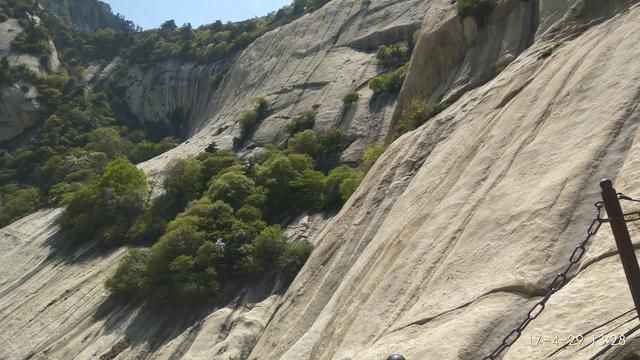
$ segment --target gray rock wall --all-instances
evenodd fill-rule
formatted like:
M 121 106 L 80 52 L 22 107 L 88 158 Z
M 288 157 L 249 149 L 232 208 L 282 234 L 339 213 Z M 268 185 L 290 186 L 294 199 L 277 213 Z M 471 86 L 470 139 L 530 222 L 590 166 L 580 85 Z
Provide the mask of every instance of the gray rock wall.
M 203 150 L 213 140 L 222 148 L 232 148 L 232 138 L 241 133 L 235 119 L 248 107 L 253 96 L 266 96 L 273 108 L 273 114 L 261 123 L 252 140 L 247 143 L 248 147 L 269 143 L 280 143 L 286 139 L 285 127 L 291 117 L 302 111 L 316 107 L 318 111 L 316 129 L 320 130 L 339 125 L 344 127 L 347 135 L 354 139 L 353 145 L 344 154 L 344 161 L 359 161 L 364 147 L 385 138 L 390 128 L 395 101 L 394 97 L 374 97 L 367 85 L 368 80 L 381 71 L 374 54 L 379 45 L 393 43 L 406 38 L 419 28 L 431 2 L 422 0 L 382 1 L 335 0 L 316 11 L 264 35 L 249 46 L 233 64 L 219 88 L 209 100 L 207 116 L 201 117 L 193 129 L 194 136 L 185 144 L 142 165 L 151 173 L 163 168 L 169 159 L 196 153 Z M 358 90 L 360 101 L 350 109 L 344 109 L 341 98 L 350 90 Z
M 631 35 L 640 31 L 640 6 L 619 10 L 629 2 L 593 2 L 564 15 L 553 36 L 538 40 L 488 83 L 464 94 L 454 105 L 419 129 L 399 138 L 376 164 L 353 197 L 318 237 L 319 246 L 288 292 L 250 359 L 302 360 L 307 359 L 382 359 L 396 351 L 411 359 L 480 359 L 498 345 L 544 294 L 544 288 L 567 263 L 575 245 L 582 241 L 594 216 L 593 203 L 599 199 L 598 180 L 612 176 L 619 190 L 639 195 L 638 166 L 639 38 Z M 505 359 L 544 359 L 560 347 L 550 342 L 531 346 L 532 336 L 563 337 L 582 334 L 615 335 L 633 328 L 633 306 L 608 226 L 604 225 L 592 242 L 578 273 L 572 273 L 567 285 L 551 298 L 545 310 L 506 353 Z M 603 346 L 569 346 L 550 358 L 591 359 Z M 539 58 L 542 51 L 558 41 L 563 43 L 548 58 Z M 612 17 L 600 17 L 608 7 L 621 11 Z M 631 225 L 633 239 L 639 241 L 636 225 Z

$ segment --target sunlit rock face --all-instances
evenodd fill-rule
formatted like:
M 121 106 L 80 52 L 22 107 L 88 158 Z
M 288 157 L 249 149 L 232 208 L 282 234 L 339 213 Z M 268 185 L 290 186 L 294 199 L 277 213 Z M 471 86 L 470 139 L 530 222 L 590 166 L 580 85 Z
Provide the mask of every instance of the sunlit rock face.
M 117 16 L 112 13 L 111 8 L 107 3 L 97 0 L 40 0 L 40 4 L 57 17 L 71 26 L 78 31 L 82 32 L 89 33 L 101 28 L 122 26 L 120 21 Z
M 546 24 L 545 32 L 524 26 L 539 2 L 502 1 L 485 28 L 467 32 L 468 20 L 460 22 L 448 1 L 441 1 L 437 13 L 429 13 L 399 102 L 418 96 L 437 99 L 439 94 L 450 95 L 462 84 L 473 84 L 474 74 L 481 74 L 507 53 L 514 56 L 496 76 L 457 96 L 452 106 L 420 128 L 397 139 L 378 162 L 350 201 L 318 237 L 318 247 L 287 293 L 250 359 L 383 359 L 391 353 L 401 352 L 409 359 L 479 359 L 491 351 L 525 316 L 557 272 L 566 266 L 574 246 L 583 240 L 594 214 L 593 202 L 599 199 L 598 184 L 602 177 L 612 177 L 619 190 L 638 195 L 638 102 L 640 98 L 640 38 L 631 35 L 640 31 L 640 8 L 632 1 L 605 2 L 581 0 L 561 14 L 546 9 L 533 24 Z M 531 337 L 579 335 L 591 331 L 600 334 L 619 334 L 632 328 L 633 306 L 608 226 L 604 226 L 592 242 L 580 268 L 549 302 L 544 312 L 505 353 L 505 359 L 544 359 L 559 348 L 551 342 L 531 346 Z M 596 346 L 569 346 L 551 358 L 589 359 L 603 348 Z M 635 348 L 616 348 L 610 358 L 622 358 Z M 632 236 L 637 241 L 637 226 L 631 225 Z M 448 65 L 446 53 L 457 59 Z M 437 43 L 446 49 L 437 53 Z M 470 33 L 476 44 L 467 42 Z
M 250 359 L 297 360 L 372 360 L 398 352 L 410 359 L 478 359 L 493 349 L 540 298 L 553 276 L 565 266 L 574 246 L 581 241 L 594 214 L 592 203 L 599 198 L 597 183 L 603 177 L 612 177 L 618 190 L 640 195 L 638 137 L 640 86 L 640 15 L 636 1 L 502 0 L 482 28 L 472 18 L 460 19 L 451 1 L 367 1 L 335 0 L 318 10 L 263 36 L 235 58 L 221 83 L 214 86 L 207 80 L 220 64 L 200 65 L 170 62 L 153 69 L 127 68 L 130 83 L 122 79 L 132 110 L 146 121 L 168 121 L 167 114 L 179 108 L 189 115 L 183 126 L 190 138 L 177 148 L 141 165 L 150 175 L 159 172 L 174 158 L 192 156 L 213 141 L 228 149 L 240 130 L 234 119 L 255 96 L 267 96 L 274 110 L 243 148 L 284 141 L 288 118 L 303 110 L 318 108 L 317 131 L 340 124 L 354 140 L 342 160 L 357 162 L 364 146 L 385 138 L 407 103 L 417 97 L 452 105 L 421 127 L 397 139 L 371 170 L 356 193 L 337 216 L 302 216 L 286 232 L 293 238 L 309 239 L 317 248 L 288 291 L 275 281 L 244 291 L 221 305 L 197 312 L 162 313 L 139 304 L 118 302 L 108 296 L 104 283 L 126 250 L 103 253 L 91 242 L 69 253 L 59 230 L 60 209 L 41 211 L 0 230 L 0 357 L 43 359 L 94 358 L 124 346 L 119 358 L 196 359 L 230 359 L 259 337 Z M 542 359 L 559 349 L 552 343 L 531 346 L 530 338 L 541 335 L 569 336 L 594 331 L 599 334 L 622 333 L 634 325 L 629 314 L 610 322 L 633 307 L 608 227 L 604 225 L 568 284 L 552 297 L 543 313 L 505 354 L 505 359 Z M 400 97 L 374 97 L 365 83 L 381 70 L 375 58 L 376 47 L 404 39 L 422 28 Z M 568 347 L 551 358 L 590 359 L 601 347 Z M 340 97 L 353 88 L 361 95 L 358 103 L 345 109 Z M 635 345 L 616 348 L 609 358 L 624 359 Z M 635 224 L 629 226 L 635 240 L 640 234 Z M 107 69 L 97 76 L 111 76 Z

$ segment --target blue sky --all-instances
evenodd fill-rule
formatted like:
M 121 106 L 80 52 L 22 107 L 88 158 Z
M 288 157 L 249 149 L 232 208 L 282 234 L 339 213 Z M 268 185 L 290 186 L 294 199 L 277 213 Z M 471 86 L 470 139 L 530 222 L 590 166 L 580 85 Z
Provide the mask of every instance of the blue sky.
M 229 21 L 245 20 L 257 16 L 261 16 L 290 4 L 292 0 L 102 0 L 111 5 L 113 12 L 122 14 L 128 19 L 145 29 L 157 28 L 165 20 L 174 19 L 179 26 L 186 22 L 190 22 L 195 27 L 204 24 L 212 23 L 216 20 Z

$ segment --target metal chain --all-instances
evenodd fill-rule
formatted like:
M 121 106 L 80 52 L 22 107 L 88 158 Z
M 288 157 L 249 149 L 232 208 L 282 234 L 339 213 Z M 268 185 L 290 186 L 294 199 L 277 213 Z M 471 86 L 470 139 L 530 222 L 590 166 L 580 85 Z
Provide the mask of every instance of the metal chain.
M 624 195 L 626 194 L 621 193 L 617 193 L 618 199 L 623 200 L 635 202 L 640 202 L 640 199 L 631 198 L 631 197 Z
M 526 318 L 502 340 L 501 344 L 492 352 L 483 358 L 483 360 L 495 360 L 505 350 L 516 342 L 522 334 L 526 327 L 544 311 L 548 299 L 563 286 L 568 278 L 568 274 L 574 265 L 579 263 L 586 251 L 586 245 L 591 238 L 597 233 L 603 222 L 609 221 L 602 218 L 602 210 L 604 206 L 603 201 L 595 202 L 595 205 L 597 214 L 588 229 L 586 237 L 574 250 L 569 259 L 569 264 L 563 271 L 556 276 L 547 289 L 544 297 L 534 305 L 528 313 Z
M 631 222 L 640 221 L 640 210 L 636 210 L 638 211 L 628 212 L 630 213 L 624 213 L 624 218 L 625 222 Z M 640 199 L 630 198 L 632 197 L 627 196 L 622 193 L 618 193 L 617 195 L 619 200 L 623 200 L 633 202 L 640 202 Z

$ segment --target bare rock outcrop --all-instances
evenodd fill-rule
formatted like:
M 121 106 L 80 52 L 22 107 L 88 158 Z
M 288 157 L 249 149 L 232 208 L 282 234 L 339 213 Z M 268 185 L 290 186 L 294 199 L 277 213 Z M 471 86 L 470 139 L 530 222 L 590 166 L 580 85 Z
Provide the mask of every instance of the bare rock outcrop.
M 265 34 L 249 46 L 235 61 L 208 103 L 207 116 L 202 116 L 192 129 L 193 137 L 177 148 L 144 164 L 144 168 L 152 172 L 162 168 L 169 159 L 199 152 L 214 140 L 221 148 L 231 148 L 233 137 L 240 135 L 240 128 L 236 121 L 238 117 L 249 106 L 252 97 L 265 96 L 272 106 L 272 115 L 261 123 L 247 147 L 272 143 L 280 143 L 286 139 L 286 125 L 291 117 L 302 111 L 317 108 L 316 131 L 339 125 L 345 129 L 345 134 L 355 140 L 345 154 L 345 161 L 359 161 L 364 147 L 385 138 L 390 128 L 396 97 L 374 96 L 366 82 L 381 71 L 374 53 L 380 45 L 389 44 L 408 39 L 420 26 L 432 2 L 419 0 L 383 1 L 335 0 L 289 24 Z M 360 94 L 359 102 L 346 109 L 342 103 L 342 96 L 354 89 Z M 193 109 L 191 113 L 200 113 L 199 109 Z
M 230 359 L 266 328 L 249 359 L 290 360 L 378 360 L 399 351 L 410 359 L 481 359 L 524 317 L 583 237 L 593 215 L 593 202 L 599 198 L 597 180 L 612 176 L 619 191 L 639 195 L 640 37 L 640 5 L 630 0 L 522 1 L 502 0 L 485 28 L 458 17 L 451 1 L 370 1 L 334 0 L 319 10 L 261 37 L 239 56 L 218 88 L 212 91 L 210 102 L 192 99 L 205 117 L 192 119 L 194 137 L 177 148 L 142 165 L 150 173 L 158 172 L 173 158 L 193 155 L 214 140 L 227 148 L 239 130 L 234 120 L 253 96 L 268 96 L 275 113 L 263 122 L 252 140 L 254 144 L 278 141 L 290 116 L 319 104 L 318 130 L 340 123 L 364 143 L 385 138 L 392 123 L 396 99 L 374 98 L 364 83 L 378 71 L 373 50 L 378 44 L 396 41 L 423 24 L 424 28 L 399 103 L 418 97 L 456 100 L 450 107 L 418 129 L 401 137 L 390 146 L 340 213 L 332 218 L 303 217 L 288 231 L 292 237 L 309 239 L 318 247 L 285 295 L 276 295 L 280 284 L 269 284 L 243 293 L 224 305 L 195 314 L 157 314 L 154 309 L 109 298 L 102 281 L 112 272 L 124 249 L 101 254 L 90 243 L 70 251 L 56 230 L 61 209 L 42 211 L 0 230 L 0 353 L 11 360 L 31 356 L 36 359 L 94 358 L 118 349 L 122 358 L 155 358 Z M 632 327 L 633 306 L 608 228 L 604 225 L 589 247 L 581 266 L 506 354 L 504 359 L 564 358 L 589 360 L 602 346 L 560 348 L 549 342 L 531 346 L 534 336 L 569 336 L 587 333 L 601 335 L 623 333 Z M 171 80 L 159 98 L 170 99 L 175 83 L 192 90 L 191 77 L 203 68 L 175 64 L 153 76 Z M 344 110 L 339 98 L 349 89 L 356 89 L 362 97 L 356 107 Z M 637 338 L 629 337 L 628 345 L 608 354 L 609 358 L 622 359 L 639 346 Z M 145 88 L 145 73 L 133 83 Z M 640 229 L 633 223 L 632 236 L 637 241 Z M 356 157 L 356 145 L 348 153 Z
M 593 202 L 599 198 L 597 182 L 606 175 L 615 179 L 618 189 L 637 194 L 638 157 L 639 37 L 630 35 L 640 31 L 640 7 L 629 2 L 579 2 L 557 24 L 553 34 L 541 37 L 493 80 L 463 95 L 454 105 L 419 129 L 398 139 L 375 165 L 355 195 L 318 238 L 319 246 L 288 292 L 250 359 L 382 359 L 392 352 L 401 352 L 409 359 L 479 359 L 489 352 L 527 313 L 530 307 L 544 295 L 544 288 L 566 264 L 574 246 L 583 239 L 593 216 Z M 605 225 L 591 245 L 582 267 L 547 305 L 546 310 L 506 353 L 505 359 L 542 359 L 560 348 L 549 342 L 532 346 L 530 340 L 537 335 L 565 337 L 593 331 L 601 335 L 628 331 L 633 307 L 609 231 Z M 598 346 L 566 347 L 554 355 L 558 358 L 589 359 L 603 348 Z M 561 41 L 563 45 L 541 58 L 542 51 Z M 608 7 L 620 12 L 612 17 L 602 17 Z M 627 317 L 607 323 L 625 312 Z M 420 41 L 430 41 L 427 33 Z
M 106 254 L 92 243 L 70 250 L 58 232 L 57 220 L 62 210 L 57 209 L 38 212 L 0 230 L 0 320 L 0 357 L 4 359 L 87 359 L 99 357 L 117 348 L 121 358 L 141 358 L 170 359 L 181 357 L 192 359 L 226 359 L 239 354 L 247 342 L 258 337 L 279 302 L 278 288 L 282 284 L 274 283 L 244 291 L 225 305 L 195 313 L 188 309 L 172 312 L 165 309 L 162 316 L 158 316 L 158 309 L 111 298 L 103 283 L 114 269 L 126 249 L 112 251 Z
M 44 115 L 44 105 L 37 100 L 39 94 L 37 88 L 28 82 L 21 82 L 12 84 L 0 84 L 0 142 L 13 139 L 28 129 L 42 122 Z M 6 57 L 11 66 L 23 65 L 37 74 L 46 75 L 50 70 L 57 70 L 60 65 L 55 46 L 50 40 L 51 53 L 48 67 L 44 67 L 36 56 L 25 54 L 19 54 L 11 50 L 11 43 L 23 30 L 16 19 L 8 19 L 7 21 L 0 23 L 0 59 Z

